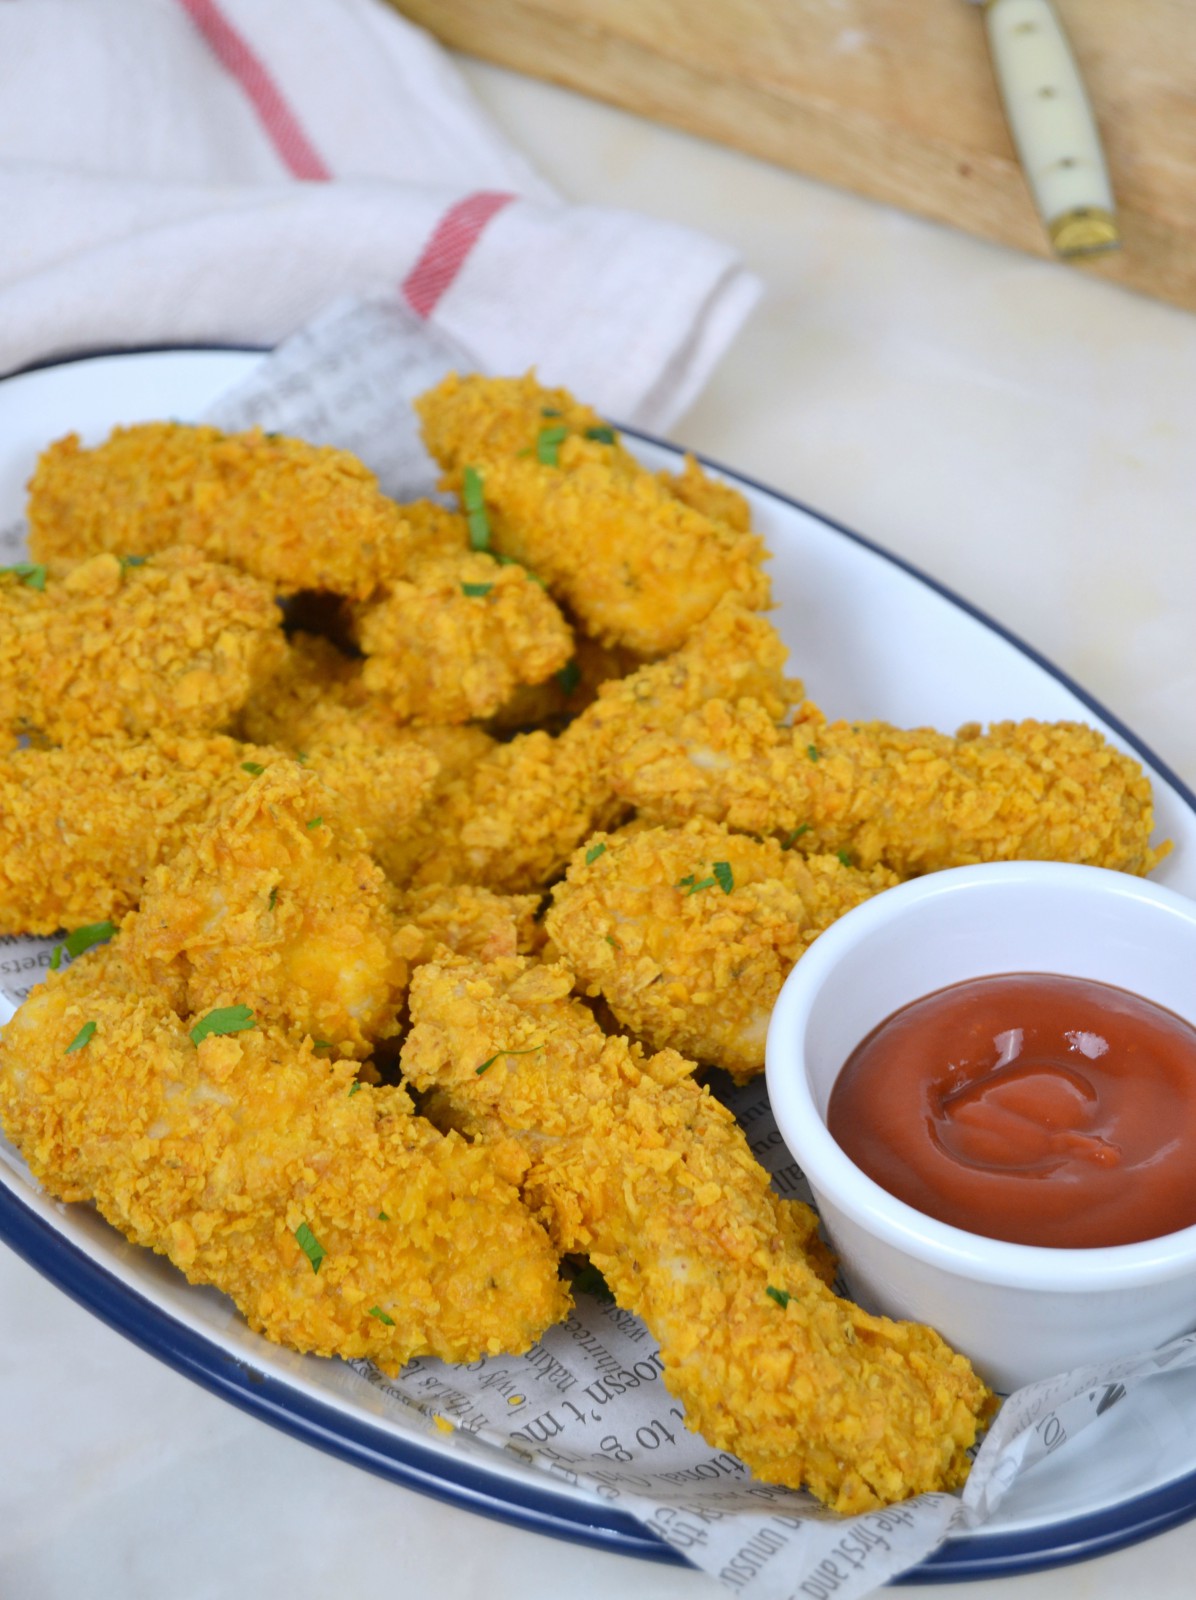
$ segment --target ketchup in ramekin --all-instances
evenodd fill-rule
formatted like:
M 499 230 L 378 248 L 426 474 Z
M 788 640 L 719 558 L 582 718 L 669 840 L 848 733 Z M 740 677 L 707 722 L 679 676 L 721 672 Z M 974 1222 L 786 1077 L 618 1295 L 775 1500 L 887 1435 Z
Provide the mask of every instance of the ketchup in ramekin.
M 855 1164 L 894 1196 L 933 1218 L 993 1239 L 1058 1248 L 1101 1247 L 1155 1239 L 1196 1223 L 1196 1027 L 1158 1005 L 1109 984 L 1041 973 L 1007 973 L 954 984 L 907 1005 L 882 1022 L 853 1052 L 833 1086 L 826 1119 L 830 1133 Z

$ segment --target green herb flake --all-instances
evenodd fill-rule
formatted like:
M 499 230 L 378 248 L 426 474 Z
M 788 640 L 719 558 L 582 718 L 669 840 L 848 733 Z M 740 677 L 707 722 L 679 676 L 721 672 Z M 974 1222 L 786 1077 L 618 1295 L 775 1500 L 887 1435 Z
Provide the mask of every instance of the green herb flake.
M 197 1046 L 208 1036 L 220 1036 L 253 1029 L 256 1025 L 252 1009 L 246 1005 L 240 1004 L 214 1009 L 201 1018 L 190 1031 L 190 1039 Z
M 116 925 L 109 921 L 86 925 L 75 930 L 53 948 L 49 964 L 51 970 L 58 970 L 64 953 L 73 960 L 94 946 L 110 940 L 118 931 Z
M 476 598 L 486 597 L 493 589 L 495 584 L 487 582 L 480 583 L 462 582 L 461 587 L 462 591 L 467 597 Z
M 313 830 L 323 825 L 324 820 L 322 815 L 310 820 L 305 824 L 308 831 Z
M 27 562 L 20 562 L 8 566 L 0 567 L 0 573 L 9 573 L 14 575 L 27 586 L 40 591 L 44 590 L 46 581 L 46 568 L 44 564 Z
M 723 861 L 713 863 L 713 873 L 719 885 L 727 895 L 732 892 L 734 885 L 733 871 L 730 863 Z
M 806 753 L 809 759 L 813 762 L 817 762 L 820 758 L 820 752 L 814 744 L 807 745 Z
M 687 897 L 715 886 L 719 879 L 713 876 L 696 881 L 692 879 L 682 881 L 689 884 L 685 892 Z
M 314 1273 L 318 1273 L 321 1265 L 327 1253 L 316 1237 L 308 1224 L 304 1222 L 294 1231 L 296 1240 L 311 1264 Z
M 274 910 L 277 904 L 278 892 L 278 886 L 273 886 L 270 892 L 268 903 L 268 909 Z
M 551 418 L 560 418 L 563 414 L 560 409 L 552 407 L 542 407 L 540 413 L 542 417 Z
M 782 850 L 789 850 L 800 837 L 810 829 L 811 825 L 807 821 L 794 829 L 782 839 L 781 844 Z
M 140 555 L 127 555 L 119 558 L 122 569 L 135 568 L 146 564 L 148 557 Z
M 766 1289 L 767 1295 L 775 1301 L 782 1309 L 786 1308 L 792 1297 L 788 1291 L 769 1285 Z
M 323 1039 L 313 1040 L 313 1049 L 328 1049 L 332 1048 L 331 1042 Z
M 691 874 L 678 881 L 675 887 L 680 888 L 689 885 L 693 885 L 697 874 Z
M 839 861 L 845 867 L 852 867 L 854 864 L 851 854 L 845 849 L 840 849 L 836 852 Z
M 394 1319 L 385 1312 L 378 1305 L 371 1307 L 368 1314 L 374 1317 L 387 1327 L 391 1327 L 395 1326 Z
M 614 432 L 609 426 L 597 426 L 585 430 L 585 438 L 609 445 L 614 445 L 617 439 Z
M 596 1266 L 588 1262 L 585 1266 L 577 1270 L 572 1279 L 572 1287 L 574 1291 L 588 1294 L 603 1304 L 613 1304 L 615 1299 L 603 1275 Z
M 617 950 L 621 948 L 611 934 L 604 935 L 605 940 L 612 948 Z
M 581 672 L 576 659 L 571 659 L 566 665 L 555 674 L 556 681 L 566 698 L 571 697 L 581 683 Z
M 477 551 L 486 551 L 489 547 L 491 532 L 487 509 L 485 504 L 482 474 L 474 466 L 466 466 L 463 471 L 462 488 L 462 497 L 468 524 L 471 548 Z
M 264 772 L 265 768 L 262 764 L 251 761 L 246 761 L 241 763 L 241 769 L 249 773 L 254 776 L 260 775 Z
M 85 1047 L 95 1034 L 97 1025 L 94 1020 L 89 1020 L 81 1028 L 64 1053 L 69 1054 Z
M 538 436 L 536 448 L 537 458 L 541 464 L 553 467 L 559 466 L 559 450 L 568 433 L 568 429 L 561 424 L 541 430 Z
M 543 1048 L 542 1044 L 534 1046 L 511 1050 L 501 1050 L 497 1052 L 475 1069 L 476 1075 L 481 1075 L 485 1072 L 499 1059 L 506 1056 L 516 1056 L 535 1052 Z
M 604 842 L 600 842 L 588 849 L 585 856 L 585 864 L 590 865 L 604 853 L 607 847 Z
M 378 1220 L 389 1221 L 390 1219 L 389 1215 L 382 1210 L 380 1210 L 378 1214 Z
M 352 1097 L 359 1092 L 362 1086 L 359 1080 L 355 1080 L 348 1090 L 348 1096 Z

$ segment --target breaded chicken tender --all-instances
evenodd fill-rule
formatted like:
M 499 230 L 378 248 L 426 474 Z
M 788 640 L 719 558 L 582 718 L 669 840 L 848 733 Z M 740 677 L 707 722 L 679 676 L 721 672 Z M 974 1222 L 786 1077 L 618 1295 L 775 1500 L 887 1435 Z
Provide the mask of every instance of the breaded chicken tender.
M 365 834 L 340 819 L 337 798 L 316 776 L 290 761 L 271 765 L 194 833 L 178 855 L 149 874 L 139 912 L 124 939 L 124 957 L 133 979 L 165 993 L 180 1016 L 230 1005 L 248 1004 L 256 1018 L 297 1037 L 310 1036 L 338 1054 L 365 1059 L 377 1042 L 395 1034 L 408 979 L 410 945 L 396 916 L 394 892 L 366 849 Z
M 642 658 L 621 647 L 606 646 L 574 628 L 572 655 L 565 666 L 538 685 L 525 685 L 516 690 L 486 722 L 488 731 L 499 736 L 541 728 L 547 732 L 558 731 L 595 701 L 602 684 L 628 675 L 644 664 Z
M 649 1058 L 624 1038 L 605 1036 L 582 1002 L 569 997 L 574 978 L 569 968 L 509 960 L 486 966 L 469 962 L 424 965 L 415 973 L 411 993 L 413 1027 L 403 1047 L 403 1071 L 460 1129 L 498 1147 L 514 1142 L 531 1162 L 522 1186 L 561 1251 L 586 1253 L 603 1274 L 619 1305 L 641 1316 L 660 1344 L 666 1386 L 685 1406 L 687 1422 L 715 1448 L 734 1451 L 765 1481 L 807 1487 L 836 1511 L 854 1513 L 963 1482 L 967 1456 L 993 1400 L 970 1366 L 929 1328 L 870 1315 L 833 1295 L 819 1268 L 812 1212 L 775 1195 L 729 1111 L 691 1080 L 689 1064 L 673 1050 Z
M 552 1247 L 487 1153 L 415 1116 L 404 1090 L 357 1083 L 355 1062 L 331 1063 L 268 1027 L 194 1039 L 195 1019 L 176 1016 L 162 992 L 133 986 L 122 960 L 117 945 L 86 955 L 33 991 L 0 1038 L 0 1122 L 46 1190 L 65 1201 L 94 1201 L 101 1214 L 132 1241 L 166 1256 L 194 1283 L 210 1284 L 230 1295 L 255 1331 L 296 1350 L 372 1360 L 390 1374 L 421 1353 L 463 1363 L 488 1353 L 524 1351 L 567 1309 Z
M 417 929 L 423 941 L 411 954 L 412 967 L 433 959 L 437 951 L 449 951 L 487 962 L 510 956 L 535 953 L 544 946 L 544 931 L 538 920 L 541 899 L 540 895 L 504 895 L 470 885 L 431 886 L 406 890 L 399 898 L 399 916 Z
M 573 655 L 573 633 L 546 590 L 516 563 L 501 565 L 488 554 L 467 549 L 418 557 L 409 564 L 406 576 L 387 585 L 374 600 L 349 607 L 350 635 L 366 656 L 361 675 L 364 689 L 386 701 L 395 718 L 443 725 L 489 717 L 523 684 L 539 684 L 564 667 Z
M 728 483 L 707 474 L 693 455 L 687 452 L 681 473 L 663 472 L 657 475 L 660 482 L 673 495 L 704 515 L 743 533 L 751 530 L 751 514 L 749 505 L 743 494 Z
M 281 617 L 267 584 L 194 551 L 177 548 L 134 565 L 107 554 L 92 557 L 58 575 L 40 569 L 41 587 L 18 575 L 19 568 L 0 573 L 0 727 L 11 733 L 27 733 L 44 743 L 67 744 L 109 733 L 143 735 L 153 731 L 198 735 L 224 729 L 258 683 L 276 668 L 284 653 Z
M 181 850 L 192 828 L 253 781 L 249 770 L 292 759 L 276 749 L 242 744 L 221 734 L 202 738 L 158 735 L 135 741 L 112 737 L 56 749 L 22 748 L 0 756 L 0 933 L 49 934 L 107 920 L 118 921 L 139 902 L 147 874 Z
M 741 1083 L 763 1071 L 768 1020 L 782 985 L 797 960 L 830 922 L 899 879 L 883 867 L 860 870 L 831 855 L 802 858 L 773 840 L 760 841 L 702 820 L 677 829 L 635 827 L 629 832 L 595 836 L 573 857 L 566 879 L 555 887 L 545 925 L 550 939 L 592 996 L 602 995 L 617 1021 L 652 1049 L 673 1048 L 703 1064 L 720 1066 Z
M 769 605 L 769 584 L 761 565 L 767 554 L 758 536 L 698 511 L 643 468 L 618 443 L 611 429 L 563 390 L 541 388 L 530 374 L 520 379 L 453 375 L 415 402 L 428 448 L 445 470 L 445 485 L 458 491 L 473 517 L 486 520 L 490 548 L 535 570 L 595 638 L 651 657 L 673 651 L 706 619 L 720 598 L 731 593 L 752 610 Z
M 903 730 L 881 723 L 829 722 L 807 704 L 792 727 L 778 727 L 767 711 L 744 700 L 734 707 L 713 700 L 669 730 L 655 729 L 618 752 L 613 787 L 645 817 L 674 825 L 694 816 L 725 822 L 731 829 L 790 838 L 803 852 L 845 851 L 862 868 L 882 863 L 905 877 L 988 860 L 1043 859 L 1094 865 L 1145 875 L 1170 847 L 1151 848 L 1153 810 L 1150 784 L 1139 764 L 1085 724 L 1032 721 L 994 723 L 985 734 L 970 724 L 953 737 L 925 728 Z
M 732 702 L 745 693 L 763 702 L 779 719 L 800 695 L 800 685 L 783 675 L 786 650 L 767 620 L 729 598 L 719 603 L 705 625 L 675 654 L 601 686 L 596 700 L 554 738 L 539 729 L 497 746 L 441 791 L 408 836 L 411 872 L 416 883 L 475 883 L 503 892 L 527 892 L 551 883 L 575 850 L 593 831 L 612 827 L 626 816 L 628 807 L 613 791 L 612 775 L 620 750 L 652 729 L 671 729 L 709 697 L 720 695 Z
M 212 427 L 155 422 L 116 429 L 103 445 L 86 450 L 72 433 L 43 451 L 29 485 L 29 546 L 37 562 L 107 551 L 126 556 L 148 555 L 178 544 L 197 546 L 213 558 L 237 566 L 287 593 L 310 588 L 363 599 L 380 583 L 402 572 L 412 537 L 398 507 L 381 493 L 374 475 L 349 453 L 259 431 L 227 435 Z

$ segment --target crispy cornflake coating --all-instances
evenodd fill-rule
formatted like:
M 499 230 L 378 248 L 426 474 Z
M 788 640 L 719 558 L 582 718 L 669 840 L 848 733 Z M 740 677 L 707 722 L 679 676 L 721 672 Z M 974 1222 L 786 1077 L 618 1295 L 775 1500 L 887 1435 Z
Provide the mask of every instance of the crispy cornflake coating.
M 515 562 L 503 566 L 486 554 L 465 548 L 412 560 L 405 578 L 388 584 L 377 599 L 349 608 L 350 634 L 367 657 L 362 670 L 363 688 L 385 700 L 396 718 L 430 723 L 454 723 L 485 718 L 496 712 L 522 684 L 538 684 L 564 667 L 573 655 L 573 633 L 546 590 Z
M 602 684 L 628 675 L 645 663 L 626 648 L 607 646 L 574 629 L 572 656 L 564 666 L 539 685 L 525 685 L 515 691 L 487 721 L 488 731 L 500 736 L 542 728 L 546 731 L 558 731 L 594 702 Z
M 676 829 L 638 827 L 624 834 L 596 835 L 573 857 L 566 879 L 555 887 L 546 926 L 550 939 L 593 996 L 602 995 L 619 1023 L 653 1049 L 671 1047 L 704 1064 L 720 1066 L 741 1083 L 763 1071 L 768 1021 L 782 984 L 798 959 L 824 929 L 851 908 L 899 880 L 885 868 L 859 870 L 834 856 L 800 857 L 773 840 L 760 841 L 700 820 Z
M 396 913 L 393 889 L 367 851 L 364 833 L 341 820 L 336 796 L 313 774 L 288 761 L 269 767 L 194 833 L 176 857 L 150 873 L 139 913 L 124 942 L 128 970 L 145 986 L 163 990 L 180 1016 L 230 1005 L 247 1004 L 258 1019 L 300 1037 L 308 1035 L 341 1055 L 365 1058 L 375 1043 L 395 1034 L 409 974 L 408 945 Z
M 216 559 L 238 566 L 287 593 L 310 588 L 360 598 L 402 570 L 412 538 L 398 507 L 381 493 L 374 475 L 349 453 L 259 431 L 227 435 L 212 427 L 157 422 L 116 429 L 105 444 L 86 450 L 72 433 L 43 451 L 29 485 L 30 548 L 36 561 L 108 551 L 121 555 L 147 555 L 177 544 L 197 546 Z
M 464 470 L 471 467 L 481 481 L 493 549 L 528 566 L 544 579 L 594 638 L 650 656 L 675 650 L 707 617 L 721 597 L 731 593 L 752 610 L 769 605 L 769 584 L 761 565 L 767 554 L 759 537 L 699 511 L 635 462 L 609 435 L 601 419 L 562 390 L 541 388 L 530 375 L 517 379 L 450 376 L 416 403 L 429 449 L 446 471 L 445 484 L 465 496 Z M 544 435 L 558 436 L 545 448 Z
M 399 898 L 398 911 L 401 919 L 418 929 L 422 943 L 411 951 L 412 966 L 431 960 L 438 951 L 446 950 L 487 962 L 510 956 L 535 953 L 544 946 L 544 932 L 538 918 L 541 901 L 539 894 L 504 895 L 471 885 L 431 886 L 406 890 Z
M 132 566 L 113 555 L 98 555 L 58 575 L 52 570 L 39 589 L 10 571 L 0 574 L 0 727 L 53 743 L 80 742 L 108 732 L 139 736 L 154 731 L 201 734 L 226 728 L 255 685 L 275 669 L 284 652 L 281 617 L 268 585 L 190 550 L 180 548 Z
M 728 598 L 718 605 L 705 625 L 675 654 L 601 686 L 596 700 L 554 738 L 539 729 L 496 746 L 456 779 L 446 782 L 407 838 L 411 875 L 417 883 L 476 883 L 503 892 L 527 892 L 551 883 L 577 847 L 594 831 L 616 825 L 629 809 L 613 791 L 612 774 L 619 750 L 652 729 L 670 729 L 711 696 L 721 695 L 732 701 L 744 693 L 760 699 L 779 719 L 800 694 L 800 685 L 784 677 L 785 649 L 767 620 Z
M 733 707 L 713 700 L 670 730 L 655 729 L 618 752 L 613 785 L 643 816 L 674 825 L 696 816 L 724 822 L 733 829 L 790 838 L 805 853 L 845 850 L 860 867 L 883 863 L 904 877 L 988 860 L 1045 859 L 1101 866 L 1143 875 L 1153 868 L 1170 847 L 1151 848 L 1153 809 L 1150 784 L 1138 762 L 1109 744 L 1097 730 L 1079 723 L 1001 722 L 982 733 L 970 724 L 953 737 L 925 728 L 901 730 L 882 723 L 829 722 L 807 704 L 792 727 L 777 727 L 768 712 L 745 701 Z
M 49 750 L 22 748 L 0 756 L 0 933 L 48 934 L 106 920 L 118 921 L 138 903 L 148 874 L 181 850 L 192 828 L 253 781 L 245 762 L 255 768 L 291 759 L 278 750 L 242 744 L 220 734 L 201 739 L 158 734 L 137 742 L 115 737 Z
M 485 1354 L 526 1350 L 568 1307 L 550 1244 L 488 1154 L 414 1116 L 405 1091 L 355 1082 L 356 1063 L 318 1060 L 311 1047 L 262 1028 L 191 1042 L 192 1019 L 179 1019 L 161 992 L 134 987 L 114 946 L 85 956 L 33 992 L 0 1038 L 0 1120 L 41 1184 L 63 1201 L 94 1201 L 101 1214 L 132 1241 L 166 1256 L 194 1283 L 210 1284 L 230 1295 L 255 1331 L 292 1349 L 373 1361 L 390 1374 L 421 1353 L 463 1363 Z
M 665 472 L 658 474 L 658 479 L 670 493 L 704 515 L 746 534 L 751 529 L 751 514 L 749 505 L 743 494 L 731 485 L 706 473 L 693 455 L 686 453 L 682 472 L 676 474 Z
M 819 1268 L 812 1213 L 775 1195 L 730 1113 L 689 1077 L 689 1064 L 672 1050 L 647 1058 L 625 1039 L 606 1037 L 582 1003 L 569 997 L 574 977 L 567 967 L 515 962 L 428 964 L 415 973 L 411 993 L 412 1027 L 401 1057 L 410 1082 L 430 1091 L 460 1129 L 497 1145 L 515 1141 L 530 1161 L 523 1192 L 544 1218 L 559 1249 L 588 1253 L 622 1307 L 641 1316 L 660 1344 L 666 1385 L 685 1407 L 687 1422 L 715 1448 L 735 1451 L 763 1480 L 808 1488 L 836 1511 L 853 1513 L 963 1482 L 970 1448 L 993 1400 L 970 1366 L 929 1328 L 870 1315 L 832 1295 Z

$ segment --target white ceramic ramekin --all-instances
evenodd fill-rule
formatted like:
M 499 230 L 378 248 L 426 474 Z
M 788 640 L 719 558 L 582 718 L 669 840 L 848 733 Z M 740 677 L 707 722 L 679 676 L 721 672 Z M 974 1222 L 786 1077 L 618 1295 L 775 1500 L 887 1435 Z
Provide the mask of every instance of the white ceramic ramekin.
M 854 1047 L 897 1008 L 947 985 L 985 974 L 1039 971 L 1099 980 L 1134 992 L 1196 1022 L 1196 902 L 1147 881 L 1103 869 L 1038 862 L 1017 862 L 946 870 L 897 887 L 855 908 L 821 935 L 794 968 L 777 1001 L 767 1039 L 767 1085 L 780 1133 L 808 1179 L 854 1295 L 869 1309 L 929 1324 L 972 1359 L 980 1373 L 1000 1392 L 1077 1366 L 1146 1350 L 1196 1327 L 1196 1226 L 1139 1244 L 1072 1250 L 1017 1245 L 971 1234 L 930 1218 L 893 1197 L 857 1168 L 829 1135 L 825 1118 L 832 1084 Z

